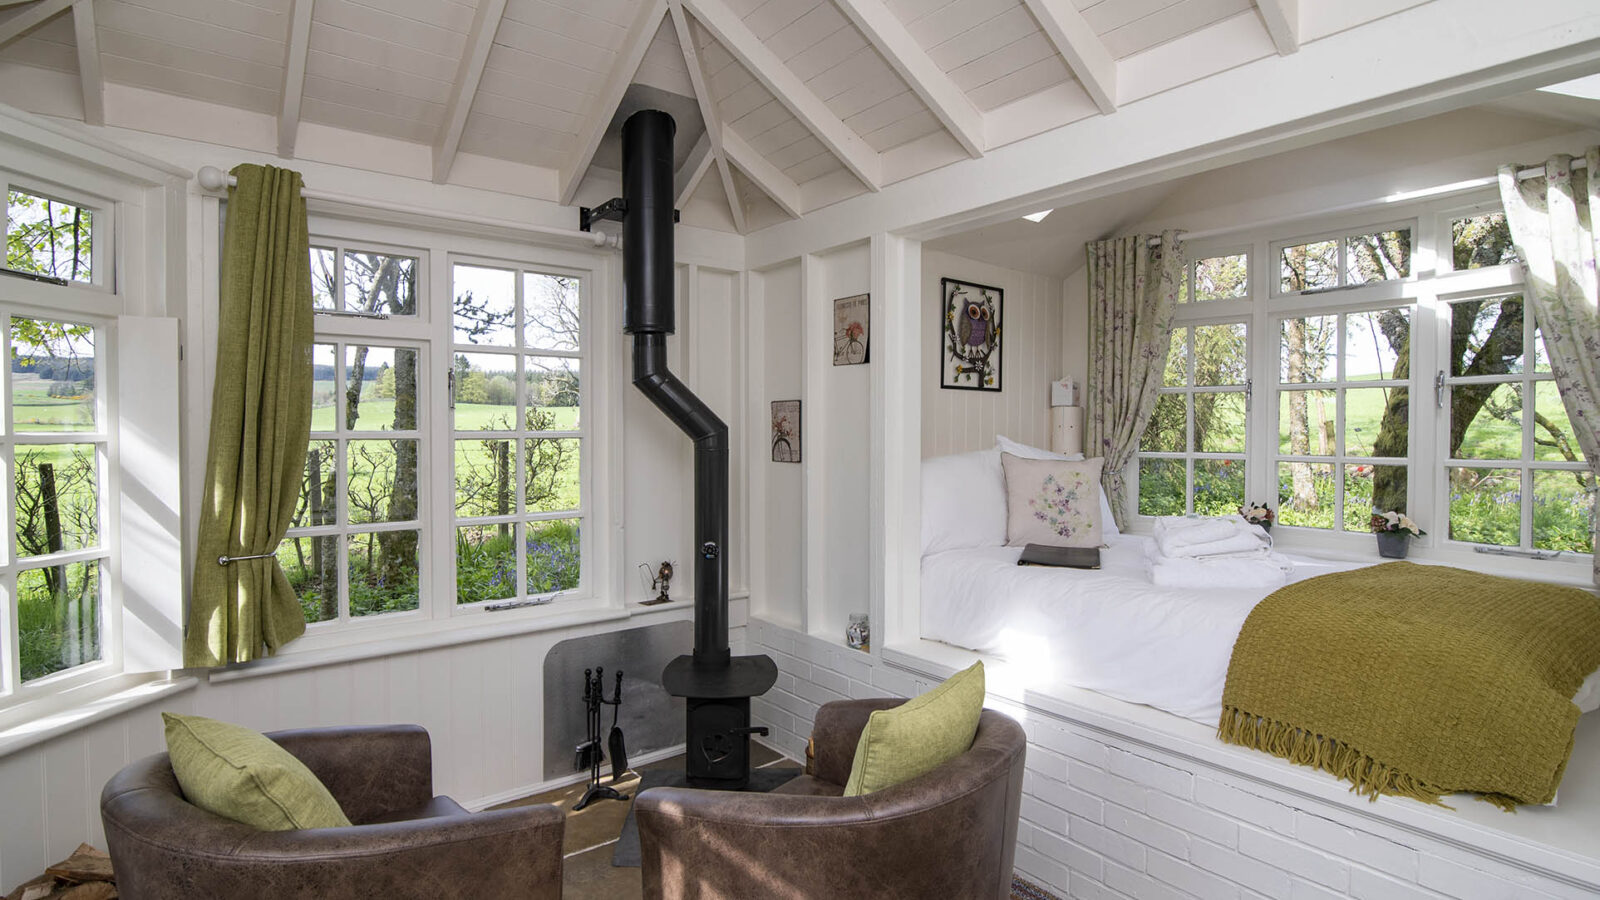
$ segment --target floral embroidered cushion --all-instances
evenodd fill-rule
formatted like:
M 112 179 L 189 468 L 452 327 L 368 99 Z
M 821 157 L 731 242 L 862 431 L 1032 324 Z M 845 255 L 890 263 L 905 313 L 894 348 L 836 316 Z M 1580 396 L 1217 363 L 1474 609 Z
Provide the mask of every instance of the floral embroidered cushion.
M 1099 485 L 1103 458 L 1074 461 L 1024 459 L 1004 452 L 1001 458 L 1005 478 L 1007 502 L 1007 546 L 1024 546 L 1030 543 L 1069 547 L 1098 547 L 1103 543 Z

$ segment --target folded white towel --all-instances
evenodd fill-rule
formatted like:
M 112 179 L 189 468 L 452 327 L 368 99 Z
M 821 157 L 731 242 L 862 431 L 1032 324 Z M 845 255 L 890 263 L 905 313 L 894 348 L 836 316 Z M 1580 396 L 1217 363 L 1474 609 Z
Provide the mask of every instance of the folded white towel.
M 1226 517 L 1194 518 L 1165 517 L 1157 520 L 1155 528 L 1155 542 L 1162 556 L 1177 558 L 1202 558 L 1271 548 L 1271 537 L 1261 528 L 1238 518 Z
M 1162 558 L 1151 560 L 1148 569 L 1152 583 L 1158 586 L 1193 588 L 1275 588 L 1284 586 L 1293 567 L 1293 563 L 1281 554 L 1269 553 L 1258 558 L 1184 559 Z
M 1238 533 L 1232 521 L 1214 517 L 1162 517 L 1155 520 L 1154 535 L 1158 542 L 1176 548 L 1223 539 Z
M 1223 539 L 1180 547 L 1173 550 L 1164 550 L 1164 555 L 1175 558 L 1184 558 L 1199 559 L 1232 555 L 1242 553 L 1246 554 L 1269 550 L 1270 543 L 1265 533 L 1255 534 L 1240 532 Z

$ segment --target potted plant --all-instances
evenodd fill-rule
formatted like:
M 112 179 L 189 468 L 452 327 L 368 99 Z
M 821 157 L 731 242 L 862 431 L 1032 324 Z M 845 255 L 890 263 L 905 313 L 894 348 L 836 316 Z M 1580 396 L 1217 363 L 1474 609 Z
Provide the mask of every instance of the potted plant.
M 1426 534 L 1416 523 L 1404 514 L 1392 510 L 1385 512 L 1374 512 L 1370 520 L 1370 529 L 1376 534 L 1379 553 L 1383 558 L 1402 559 L 1407 557 L 1410 538 L 1420 537 Z
M 1252 504 L 1238 507 L 1238 512 L 1247 522 L 1259 526 L 1265 531 L 1270 532 L 1274 522 L 1274 511 L 1265 504 Z

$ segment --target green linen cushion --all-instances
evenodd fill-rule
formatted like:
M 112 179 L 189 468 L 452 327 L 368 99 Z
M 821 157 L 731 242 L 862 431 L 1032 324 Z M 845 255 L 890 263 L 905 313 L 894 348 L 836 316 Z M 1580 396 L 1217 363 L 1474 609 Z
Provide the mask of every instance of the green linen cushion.
M 910 780 L 936 768 L 967 751 L 974 740 L 985 697 L 985 679 L 982 661 L 950 677 L 937 687 L 894 708 L 872 712 L 860 738 L 843 796 L 860 796 Z
M 331 793 L 307 767 L 286 750 L 263 735 L 248 728 L 203 717 L 162 713 L 170 763 L 187 799 L 196 806 L 223 817 L 266 831 L 351 826 L 350 822 Z

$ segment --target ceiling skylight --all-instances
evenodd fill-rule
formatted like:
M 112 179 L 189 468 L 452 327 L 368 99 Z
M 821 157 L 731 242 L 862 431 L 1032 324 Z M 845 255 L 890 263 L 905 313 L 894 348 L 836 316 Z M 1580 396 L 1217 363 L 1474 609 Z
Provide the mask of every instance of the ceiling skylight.
M 1036 223 L 1040 222 L 1052 213 L 1054 209 L 1047 209 L 1042 211 L 1025 215 L 1023 218 Z

